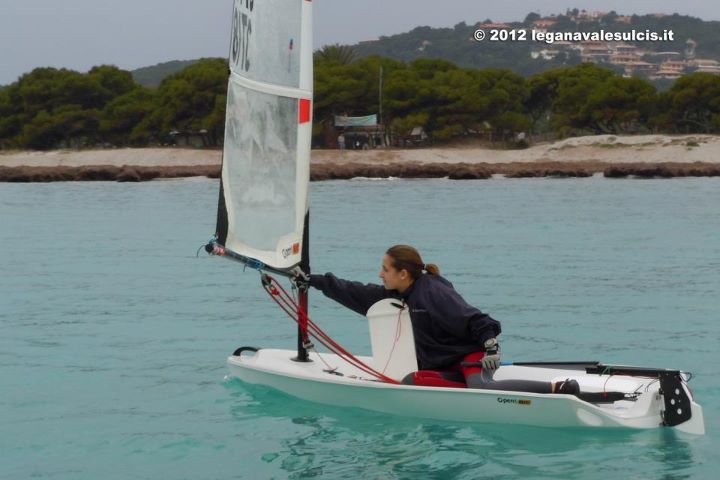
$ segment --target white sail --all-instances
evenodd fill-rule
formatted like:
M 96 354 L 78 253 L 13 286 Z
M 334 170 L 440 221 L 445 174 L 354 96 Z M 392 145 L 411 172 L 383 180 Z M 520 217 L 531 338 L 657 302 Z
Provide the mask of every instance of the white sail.
M 222 184 L 218 222 L 218 243 L 238 254 L 258 260 L 268 266 L 279 269 L 288 269 L 300 263 L 303 252 L 303 236 L 308 208 L 308 193 L 312 105 L 312 4 L 310 0 L 234 0 L 230 64 L 222 174 Z

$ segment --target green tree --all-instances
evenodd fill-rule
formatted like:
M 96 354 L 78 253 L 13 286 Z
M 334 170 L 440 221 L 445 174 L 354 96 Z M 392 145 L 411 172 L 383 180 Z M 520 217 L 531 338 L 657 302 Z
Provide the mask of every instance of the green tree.
M 646 129 L 655 99 L 655 88 L 643 79 L 633 78 L 611 77 L 596 88 L 589 94 L 582 108 L 581 115 L 585 120 L 588 127 L 598 133 L 632 133 Z
M 137 133 L 143 132 L 154 132 L 159 139 L 172 130 L 191 132 L 207 130 L 211 144 L 217 144 L 224 128 L 224 100 L 227 93 L 228 70 L 226 59 L 204 59 L 163 80 L 159 88 L 158 87 L 155 111 L 142 122 Z
M 380 113 L 380 76 L 382 71 L 384 85 L 383 90 L 382 122 L 387 125 L 392 118 L 387 115 L 388 102 L 387 85 L 394 72 L 407 68 L 404 64 L 390 59 L 375 56 L 362 59 L 346 65 L 316 56 L 314 70 L 315 74 L 314 85 L 314 133 L 316 143 L 326 143 L 332 136 L 337 135 L 334 129 L 334 115 L 367 115 Z
M 76 105 L 85 109 L 102 108 L 109 97 L 109 94 L 96 79 L 84 74 L 66 69 L 39 68 L 20 78 L 17 84 L 18 92 L 23 104 L 26 114 L 33 115 L 43 110 L 50 112 L 66 105 Z
M 532 77 L 528 81 L 530 92 L 526 105 L 535 125 L 543 118 L 550 117 L 550 126 L 562 135 L 568 135 L 592 133 L 632 133 L 648 130 L 650 116 L 654 115 L 657 98 L 655 88 L 645 80 L 637 78 L 624 78 L 612 71 L 592 64 L 583 64 L 573 67 L 551 70 Z
M 142 128 L 143 122 L 155 109 L 156 91 L 137 86 L 135 88 L 115 98 L 107 104 L 102 113 L 99 128 L 101 134 L 105 140 L 115 144 L 145 145 L 153 138 L 152 134 Z
M 327 64 L 347 65 L 351 64 L 357 57 L 357 52 L 354 47 L 346 45 L 335 44 L 333 45 L 326 45 L 314 53 L 314 61 Z
M 17 92 L 6 86 L 0 93 L 0 148 L 11 148 L 17 146 L 16 138 L 17 134 L 21 131 L 23 118 L 21 114 L 21 110 L 18 105 Z
M 138 87 L 137 83 L 133 79 L 132 74 L 128 71 L 124 71 L 113 65 L 102 65 L 94 67 L 88 72 L 87 77 L 100 85 L 106 95 L 106 100 L 114 99 L 131 91 Z
M 568 135 L 588 133 L 602 133 L 596 129 L 586 105 L 587 99 L 609 79 L 616 74 L 611 71 L 592 64 L 582 64 L 578 66 L 563 69 L 559 72 L 556 94 L 553 100 L 551 123 L 554 129 L 563 135 Z
M 709 73 L 696 73 L 679 78 L 663 98 L 666 103 L 665 114 L 659 114 L 664 119 L 664 125 L 671 128 L 675 131 L 685 133 L 720 133 L 720 77 Z
M 95 143 L 100 115 L 99 110 L 85 109 L 78 105 L 66 105 L 58 108 L 53 112 L 41 111 L 29 122 L 23 126 L 20 142 L 22 146 L 40 150 L 55 148 L 59 146 L 75 148 L 84 147 Z
M 545 126 L 545 130 L 549 130 L 549 122 L 545 121 L 550 119 L 553 110 L 553 106 L 564 69 L 552 69 L 536 75 L 531 76 L 526 82 L 528 89 L 528 95 L 525 103 L 527 111 L 532 123 L 532 128 L 534 132 L 543 133 L 538 126 L 542 124 Z
M 407 69 L 395 71 L 388 82 L 387 97 L 388 113 L 393 119 L 393 126 L 403 130 L 422 125 L 436 140 L 445 141 L 456 137 L 475 134 L 491 129 L 495 138 L 502 138 L 514 132 L 529 129 L 530 122 L 525 113 L 524 101 L 528 93 L 523 78 L 507 70 L 492 69 L 488 70 L 461 69 L 449 62 L 440 60 L 419 60 L 412 63 Z M 414 120 L 418 125 L 409 125 Z
M 99 66 L 84 74 L 67 69 L 39 68 L 23 76 L 0 93 L 0 145 L 4 147 L 24 147 L 46 149 L 58 146 L 86 146 L 100 141 L 99 131 L 100 113 L 113 98 L 127 92 L 136 87 L 131 75 L 113 66 Z
M 541 19 L 542 17 L 539 13 L 535 12 L 531 12 L 526 15 L 526 16 L 523 22 L 524 26 L 531 26 L 533 22 L 534 22 Z
M 396 118 L 391 122 L 391 126 L 394 133 L 402 138 L 409 136 L 412 131 L 415 127 L 420 127 L 427 128 L 429 120 L 429 113 L 417 113 L 415 114 L 410 114 L 401 118 Z
M 528 131 L 531 127 L 531 120 L 526 111 L 525 104 L 529 96 L 529 89 L 523 77 L 507 69 L 489 69 L 480 71 L 479 79 L 475 83 L 481 92 L 485 92 L 486 99 L 485 109 L 482 113 L 495 132 L 495 138 L 507 138 L 518 132 Z

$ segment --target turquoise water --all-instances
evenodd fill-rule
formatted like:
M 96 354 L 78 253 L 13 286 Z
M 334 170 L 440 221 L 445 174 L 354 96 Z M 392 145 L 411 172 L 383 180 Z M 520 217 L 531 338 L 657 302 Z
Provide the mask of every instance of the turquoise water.
M 294 327 L 261 291 L 257 274 L 225 260 L 194 255 L 214 230 L 217 181 L 197 179 L 130 184 L 102 183 L 0 184 L 0 479 L 61 479 L 378 478 L 711 478 L 720 467 L 716 449 L 720 438 L 720 321 L 720 179 L 608 180 L 596 177 L 570 180 L 531 179 L 455 182 L 446 180 L 394 181 L 355 180 L 312 184 L 312 253 L 314 270 L 374 282 L 385 247 L 403 242 L 416 244 L 428 262 L 436 263 L 467 299 L 503 322 L 503 349 L 506 360 L 576 359 L 682 368 L 696 374 L 690 385 L 705 409 L 707 436 L 693 437 L 663 430 L 615 432 L 456 424 L 394 417 L 358 410 L 324 407 L 226 378 L 225 357 L 240 345 L 294 348 Z M 312 317 L 347 347 L 361 354 L 370 352 L 364 320 L 316 294 L 311 297 Z

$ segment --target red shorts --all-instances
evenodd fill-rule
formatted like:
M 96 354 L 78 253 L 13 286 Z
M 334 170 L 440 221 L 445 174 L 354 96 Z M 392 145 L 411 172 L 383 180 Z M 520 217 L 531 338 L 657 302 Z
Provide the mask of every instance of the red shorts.
M 460 363 L 446 370 L 421 370 L 407 376 L 403 383 L 419 386 L 427 386 L 453 388 L 467 388 L 467 384 L 462 380 L 472 374 L 480 373 L 483 369 L 479 366 L 464 367 Z M 462 362 L 467 362 L 478 363 L 484 356 L 484 352 L 474 352 L 464 357 Z

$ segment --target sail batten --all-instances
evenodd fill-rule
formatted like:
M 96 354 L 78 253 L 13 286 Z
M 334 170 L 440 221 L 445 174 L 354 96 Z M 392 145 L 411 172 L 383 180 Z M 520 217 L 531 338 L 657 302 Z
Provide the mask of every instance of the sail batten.
M 265 93 L 281 96 L 295 98 L 311 98 L 313 93 L 312 90 L 290 87 L 264 82 L 253 80 L 242 76 L 234 72 L 230 72 L 230 78 L 237 83 L 245 88 Z
M 217 233 L 217 242 L 241 257 L 252 258 L 274 269 L 286 270 L 300 264 L 303 259 L 305 220 L 308 213 L 308 197 L 312 104 L 312 61 L 311 2 L 295 0 L 235 0 L 229 64 L 231 72 L 228 83 L 225 136 Z

